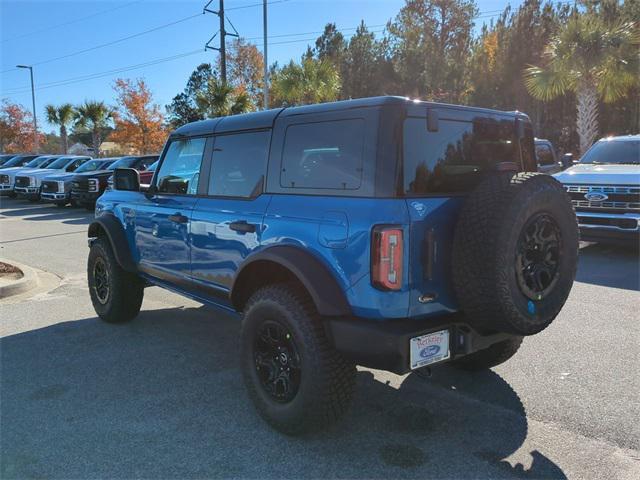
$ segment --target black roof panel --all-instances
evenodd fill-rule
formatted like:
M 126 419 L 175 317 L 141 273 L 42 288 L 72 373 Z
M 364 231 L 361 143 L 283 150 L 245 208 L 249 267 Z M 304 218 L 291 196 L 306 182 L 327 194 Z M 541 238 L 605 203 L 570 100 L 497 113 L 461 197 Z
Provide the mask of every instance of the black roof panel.
M 271 128 L 276 118 L 280 115 L 284 117 L 314 113 L 320 113 L 361 108 L 379 107 L 392 105 L 409 106 L 435 106 L 503 115 L 527 117 L 520 112 L 505 112 L 475 107 L 436 103 L 410 99 L 405 97 L 393 96 L 379 96 L 366 98 L 348 100 L 301 106 L 281 108 L 217 118 L 193 122 L 180 127 L 172 133 L 172 136 L 195 136 L 244 130 Z

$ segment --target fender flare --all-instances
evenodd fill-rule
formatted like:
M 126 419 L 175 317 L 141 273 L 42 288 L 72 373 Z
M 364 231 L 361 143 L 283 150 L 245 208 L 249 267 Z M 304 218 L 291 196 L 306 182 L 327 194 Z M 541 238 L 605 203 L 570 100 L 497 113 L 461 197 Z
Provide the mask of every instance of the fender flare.
M 240 295 L 238 291 L 243 279 L 243 272 L 246 273 L 249 267 L 260 261 L 268 261 L 276 263 L 290 271 L 303 285 L 309 293 L 320 315 L 336 317 L 353 315 L 344 291 L 340 287 L 338 282 L 326 266 L 312 254 L 294 246 L 285 246 L 281 245 L 266 248 L 248 257 L 238 270 L 234 278 L 231 288 L 231 301 L 235 305 Z
M 132 257 L 123 227 L 117 218 L 112 215 L 102 215 L 94 220 L 89 226 L 88 231 L 89 244 L 91 245 L 93 239 L 100 237 L 102 231 L 109 241 L 118 264 L 126 271 L 131 272 L 137 272 L 136 265 Z

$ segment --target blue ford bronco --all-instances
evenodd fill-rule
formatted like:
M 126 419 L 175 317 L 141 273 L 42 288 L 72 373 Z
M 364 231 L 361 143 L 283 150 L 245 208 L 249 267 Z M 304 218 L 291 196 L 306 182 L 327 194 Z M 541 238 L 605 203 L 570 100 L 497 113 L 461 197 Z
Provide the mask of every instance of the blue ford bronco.
M 280 431 L 293 434 L 324 427 L 345 413 L 355 386 L 356 365 L 403 374 L 445 362 L 469 370 L 487 369 L 513 357 L 525 336 L 537 334 L 554 320 L 568 297 L 576 273 L 578 238 L 576 217 L 570 200 L 559 181 L 536 171 L 533 131 L 525 114 L 416 101 L 398 97 L 379 97 L 273 110 L 200 121 L 180 127 L 169 136 L 150 185 L 141 185 L 135 169 L 115 169 L 114 188 L 99 198 L 89 231 L 88 281 L 92 302 L 98 315 L 107 322 L 126 322 L 138 315 L 146 286 L 159 286 L 242 316 L 240 347 L 241 368 L 249 395 L 262 417 Z

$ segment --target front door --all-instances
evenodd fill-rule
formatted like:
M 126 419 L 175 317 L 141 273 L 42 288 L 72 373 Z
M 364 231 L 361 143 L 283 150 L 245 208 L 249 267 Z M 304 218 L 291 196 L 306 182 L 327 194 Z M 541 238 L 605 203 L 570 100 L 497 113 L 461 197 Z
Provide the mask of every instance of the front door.
M 206 138 L 194 138 L 192 139 L 180 139 L 171 141 L 161 162 L 155 183 L 155 191 L 145 196 L 135 208 L 135 242 L 140 270 L 154 277 L 172 282 L 186 288 L 190 279 L 190 233 L 192 212 L 197 199 L 199 175 L 206 144 Z
M 198 200 L 192 215 L 192 273 L 194 281 L 212 293 L 220 293 L 220 299 L 224 299 L 229 290 L 238 267 L 250 253 L 259 247 L 262 233 L 263 219 L 271 196 L 262 193 L 264 183 L 271 136 L 271 130 L 266 130 L 218 135 L 215 139 L 210 174 L 208 179 L 207 196 Z

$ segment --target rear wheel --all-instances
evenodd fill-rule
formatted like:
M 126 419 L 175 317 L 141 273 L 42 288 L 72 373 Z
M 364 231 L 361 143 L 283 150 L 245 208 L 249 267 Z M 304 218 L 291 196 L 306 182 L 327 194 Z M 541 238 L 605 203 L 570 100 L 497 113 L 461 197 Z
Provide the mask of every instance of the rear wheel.
M 451 365 L 461 369 L 473 371 L 484 370 L 496 366 L 505 362 L 515 355 L 523 341 L 523 337 L 515 337 L 497 343 L 486 349 L 478 351 L 452 361 Z
M 250 397 L 261 416 L 273 427 L 287 434 L 296 434 L 323 428 L 339 419 L 349 407 L 355 384 L 355 365 L 345 360 L 332 346 L 326 336 L 322 322 L 306 292 L 294 285 L 286 284 L 277 284 L 262 288 L 253 294 L 245 308 L 241 337 L 241 359 L 243 375 Z
M 96 240 L 91 247 L 88 260 L 88 284 L 92 303 L 96 312 L 102 320 L 111 323 L 120 323 L 130 321 L 140 312 L 144 292 L 143 283 L 138 276 L 122 269 L 115 258 L 110 243 L 102 237 Z

